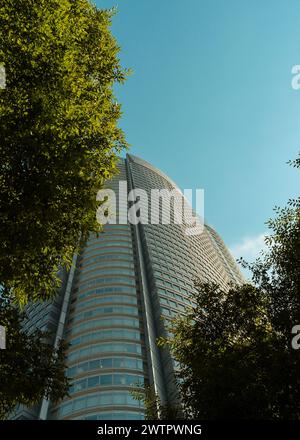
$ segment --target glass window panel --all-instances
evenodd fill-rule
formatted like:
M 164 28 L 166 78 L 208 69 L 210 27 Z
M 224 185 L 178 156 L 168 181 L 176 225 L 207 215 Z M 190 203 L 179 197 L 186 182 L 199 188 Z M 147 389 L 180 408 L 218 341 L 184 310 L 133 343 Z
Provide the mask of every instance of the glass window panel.
M 66 415 L 72 411 L 72 407 L 73 403 L 72 402 L 67 404 L 66 404 L 62 406 L 60 410 L 60 414 L 63 416 L 64 415 Z
M 75 400 L 74 403 L 74 410 L 77 410 L 85 408 L 85 399 L 78 399 L 80 400 Z
M 100 398 L 100 404 L 103 405 L 107 405 L 112 404 L 113 400 L 112 395 L 107 394 L 103 394 L 99 396 Z
M 89 407 L 93 407 L 98 405 L 99 398 L 97 397 L 99 396 L 89 396 L 88 398 L 87 396 L 87 401 L 86 406 Z
M 99 363 L 102 361 L 96 360 L 92 361 L 90 361 L 89 364 L 89 368 L 91 369 L 95 369 L 99 368 Z
M 127 395 L 128 394 L 122 393 L 114 393 L 113 396 L 113 403 L 116 404 L 123 405 L 127 403 L 126 401 Z
M 98 385 L 99 383 L 99 377 L 97 376 L 93 377 L 88 378 L 88 387 L 93 387 Z
M 112 375 L 103 375 L 101 376 L 100 377 L 100 384 L 103 385 L 111 385 L 112 383 Z
M 100 368 L 110 368 L 112 367 L 112 363 L 113 363 L 112 359 L 104 359 L 100 360 Z

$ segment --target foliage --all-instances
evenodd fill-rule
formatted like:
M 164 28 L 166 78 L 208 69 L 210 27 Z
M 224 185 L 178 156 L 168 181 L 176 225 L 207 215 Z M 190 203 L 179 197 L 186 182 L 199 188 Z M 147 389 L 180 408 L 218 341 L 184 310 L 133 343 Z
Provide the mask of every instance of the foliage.
M 127 72 L 120 67 L 118 56 L 118 46 L 110 31 L 112 11 L 99 10 L 87 0 L 0 0 L 0 63 L 4 63 L 6 71 L 6 88 L 0 91 L 0 113 L 1 117 L 0 134 L 0 207 L 1 217 L 0 240 L 0 284 L 10 289 L 21 305 L 33 299 L 47 299 L 53 296 L 59 284 L 57 273 L 59 266 L 70 266 L 73 252 L 79 246 L 78 237 L 85 239 L 89 231 L 98 231 L 100 227 L 96 221 L 96 194 L 105 180 L 115 172 L 116 154 L 126 146 L 123 133 L 116 125 L 122 111 L 114 98 L 112 89 L 114 82 L 124 82 Z
M 268 250 L 253 264 L 242 263 L 253 271 L 252 283 L 229 286 L 228 291 L 224 291 L 218 285 L 196 282 L 196 306 L 190 309 L 184 317 L 175 319 L 170 328 L 171 337 L 159 340 L 159 344 L 170 348 L 175 360 L 179 362 L 178 382 L 185 418 L 216 419 L 300 419 L 300 359 L 298 351 L 291 348 L 292 327 L 300 323 L 300 201 L 291 199 L 285 209 L 276 208 L 276 217 L 267 223 L 271 231 L 266 240 Z M 292 165 L 300 166 L 299 158 Z
M 10 301 L 2 298 L 0 301 L 0 322 L 6 329 L 6 349 L 0 350 L 0 419 L 5 419 L 19 403 L 27 406 L 31 406 L 41 401 L 43 397 L 50 398 L 54 402 L 58 401 L 68 394 L 69 381 L 65 374 L 65 343 L 62 342 L 57 349 L 54 349 L 52 344 L 47 341 L 50 336 L 46 333 L 37 330 L 30 334 L 26 333 L 23 325 L 26 318 L 25 312 L 12 305 Z
M 155 392 L 153 386 L 144 386 L 141 390 L 132 392 L 133 397 L 138 400 L 144 404 L 145 412 L 145 420 L 159 420 L 161 419 L 174 420 L 182 417 L 182 408 L 168 403 L 163 404 L 158 396 Z
M 269 315 L 272 322 L 276 329 L 285 334 L 287 343 L 290 338 L 290 330 L 292 326 L 300 322 L 300 211 L 300 198 L 289 200 L 287 207 L 283 208 L 276 207 L 275 211 L 277 215 L 274 219 L 270 219 L 267 224 L 272 233 L 266 237 L 266 242 L 268 250 L 263 259 L 258 259 L 254 264 L 248 264 L 242 261 L 243 265 L 252 271 L 254 283 L 269 295 L 271 302 L 271 307 L 269 311 Z M 295 167 L 300 168 L 300 155 L 295 161 L 289 162 Z

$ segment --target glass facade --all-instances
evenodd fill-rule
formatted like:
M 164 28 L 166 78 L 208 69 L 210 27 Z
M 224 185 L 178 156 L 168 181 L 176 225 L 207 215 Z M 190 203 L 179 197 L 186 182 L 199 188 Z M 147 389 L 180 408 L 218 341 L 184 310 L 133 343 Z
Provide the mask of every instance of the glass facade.
M 108 185 L 118 195 L 120 180 L 127 183 L 128 191 L 138 188 L 144 190 L 149 197 L 144 210 L 154 212 L 159 224 L 145 224 L 107 224 L 98 236 L 92 235 L 77 258 L 74 271 L 67 276 L 55 308 L 50 304 L 48 314 L 36 310 L 36 316 L 28 325 L 34 326 L 38 320 L 48 320 L 52 312 L 52 326 L 61 324 L 61 335 L 70 344 L 67 355 L 68 375 L 72 380 L 70 396 L 56 406 L 44 402 L 35 414 L 34 418 L 103 420 L 128 419 L 143 419 L 143 408 L 141 403 L 133 398 L 132 391 L 138 389 L 144 383 L 152 384 L 163 402 L 173 402 L 178 398 L 174 381 L 174 363 L 167 350 L 160 350 L 156 344 L 157 337 L 167 335 L 166 325 L 169 319 L 193 305 L 193 279 L 197 277 L 217 282 L 226 288 L 228 281 L 242 283 L 243 279 L 234 261 L 220 237 L 213 229 L 205 225 L 204 230 L 200 235 L 188 236 L 184 225 L 173 222 L 176 212 L 175 202 L 170 212 L 171 224 L 164 224 L 165 219 L 160 214 L 160 203 L 151 206 L 151 189 L 177 189 L 176 185 L 163 173 L 148 163 L 130 154 L 124 159 L 120 160 L 119 173 Z M 60 306 L 65 314 L 59 316 Z

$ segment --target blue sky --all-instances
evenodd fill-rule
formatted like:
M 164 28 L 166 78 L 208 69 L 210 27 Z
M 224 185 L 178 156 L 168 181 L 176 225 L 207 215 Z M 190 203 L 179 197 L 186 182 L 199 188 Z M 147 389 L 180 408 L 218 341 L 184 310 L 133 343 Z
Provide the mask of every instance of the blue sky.
M 118 14 L 114 17 L 112 30 L 121 48 L 120 58 L 124 67 L 131 67 L 135 72 L 123 86 L 116 88 L 117 99 L 122 104 L 124 114 L 120 123 L 131 146 L 131 152 L 143 158 L 164 171 L 182 188 L 205 188 L 205 216 L 208 223 L 215 227 L 234 254 L 254 258 L 262 244 L 266 227 L 264 223 L 273 213 L 274 205 L 284 206 L 289 198 L 299 194 L 300 173 L 287 165 L 287 161 L 296 157 L 300 148 L 300 91 L 293 90 L 291 69 L 293 65 L 300 64 L 300 0 L 187 0 L 183 2 L 178 0 L 96 0 L 98 6 L 107 8 L 118 6 Z

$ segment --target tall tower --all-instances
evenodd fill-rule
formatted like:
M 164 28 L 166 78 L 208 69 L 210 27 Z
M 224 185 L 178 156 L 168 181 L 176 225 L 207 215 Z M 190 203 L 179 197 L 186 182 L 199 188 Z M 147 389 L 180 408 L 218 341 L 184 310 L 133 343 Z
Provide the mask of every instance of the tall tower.
M 235 262 L 221 239 L 211 227 L 205 225 L 201 235 L 188 235 L 184 225 L 173 222 L 176 209 L 175 203 L 170 214 L 171 224 L 167 224 L 160 218 L 159 224 L 144 224 L 107 224 L 99 237 L 91 236 L 79 255 L 74 258 L 74 266 L 68 275 L 59 296 L 60 315 L 57 319 L 57 338 L 64 337 L 70 344 L 67 355 L 68 374 L 73 382 L 69 397 L 55 407 L 44 401 L 31 417 L 55 419 L 144 419 L 142 404 L 133 398 L 132 392 L 145 382 L 152 384 L 162 402 L 173 402 L 177 399 L 174 381 L 174 363 L 167 349 L 159 349 L 156 344 L 157 337 L 166 335 L 167 321 L 193 304 L 193 278 L 217 282 L 225 288 L 229 282 L 242 283 L 243 278 Z M 163 173 L 145 161 L 132 155 L 127 155 L 126 159 L 120 160 L 119 173 L 107 186 L 118 195 L 120 181 L 127 184 L 128 192 L 137 188 L 147 193 L 148 201 L 140 200 L 141 207 L 152 211 L 159 210 L 161 203 L 154 206 L 150 190 L 177 189 L 176 184 Z

